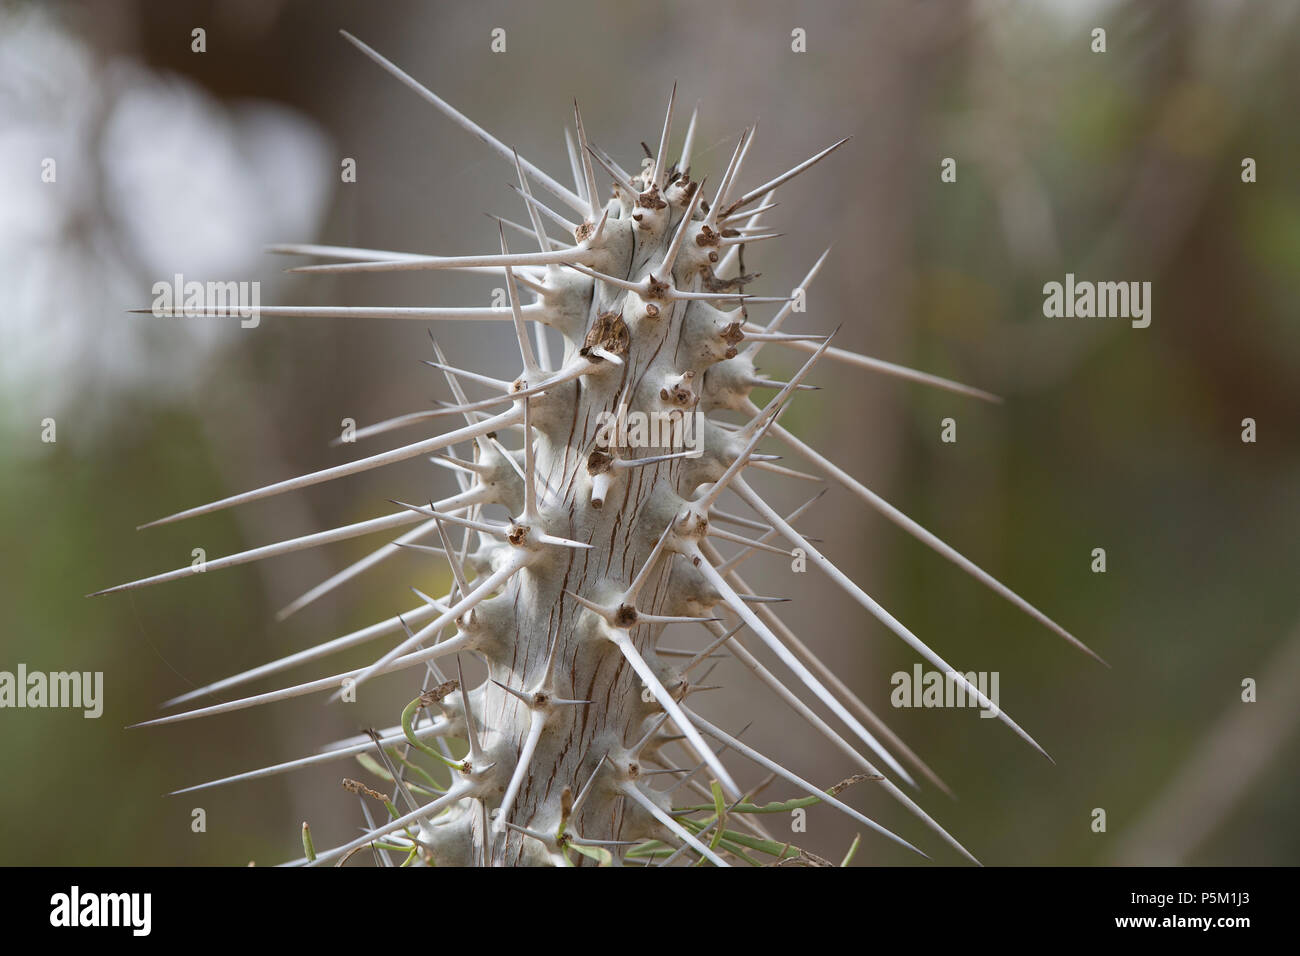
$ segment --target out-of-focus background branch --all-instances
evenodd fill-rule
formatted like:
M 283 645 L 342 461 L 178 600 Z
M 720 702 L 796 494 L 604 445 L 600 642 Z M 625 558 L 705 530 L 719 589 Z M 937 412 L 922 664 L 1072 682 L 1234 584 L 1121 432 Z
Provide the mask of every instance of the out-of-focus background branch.
M 890 676 L 914 657 L 819 575 L 756 557 L 745 569 L 757 591 L 794 597 L 778 611 L 955 790 L 956 802 L 927 786 L 919 800 L 985 863 L 1297 863 L 1295 645 L 1300 463 L 1300 242 L 1299 13 L 1292 2 L 881 2 L 612 5 L 589 0 L 473 3 L 109 2 L 0 4 L 0 668 L 105 671 L 106 712 L 97 722 L 66 711 L 0 711 L 0 818 L 9 822 L 0 863 L 269 863 L 295 855 L 302 818 L 346 836 L 355 822 L 336 767 L 173 799 L 167 790 L 308 752 L 323 741 L 396 720 L 397 706 L 369 697 L 348 710 L 311 699 L 158 730 L 122 730 L 190 688 L 408 608 L 410 584 L 431 585 L 428 563 L 408 557 L 277 624 L 284 602 L 381 543 L 372 538 L 89 602 L 83 593 L 189 563 L 196 546 L 212 557 L 382 513 L 386 498 L 450 492 L 451 476 L 417 462 L 231 512 L 137 533 L 133 526 L 176 510 L 355 456 L 360 446 L 327 447 L 347 416 L 365 424 L 446 396 L 426 367 L 424 323 L 263 318 L 261 325 L 127 315 L 174 275 L 262 281 L 262 304 L 484 305 L 494 282 L 480 276 L 411 274 L 306 281 L 260 250 L 268 242 L 299 240 L 449 254 L 493 249 L 496 226 L 483 212 L 524 219 L 506 167 L 337 37 L 350 29 L 557 176 L 568 168 L 561 131 L 577 95 L 591 136 L 628 165 L 655 136 L 669 86 L 702 105 L 697 170 L 716 179 L 741 128 L 758 120 L 748 186 L 848 134 L 851 143 L 782 191 L 765 220 L 787 236 L 746 250 L 759 294 L 785 294 L 829 244 L 834 246 L 800 324 L 840 332 L 836 344 L 1004 394 L 996 407 L 843 367 L 825 367 L 782 422 L 1095 647 L 1114 666 L 1102 669 L 835 487 L 801 525 L 889 610 L 962 669 L 1000 671 L 1002 705 L 1057 758 L 1046 763 L 997 723 L 964 711 L 892 709 Z M 708 712 L 827 786 L 853 770 L 730 661 L 717 669 Z M 1078 278 L 1153 283 L 1153 324 L 1043 317 L 1042 285 Z M 512 376 L 512 333 L 491 323 L 440 324 L 434 333 L 462 366 Z M 855 829 L 820 809 L 799 842 L 838 860 Z M 859 785 L 850 799 L 911 838 L 923 833 L 882 796 Z M 905 852 L 867 840 L 860 862 L 913 863 Z M 769 345 L 761 363 L 779 379 L 800 357 Z M 957 419 L 957 444 L 938 441 L 942 418 Z M 942 158 L 957 159 L 957 182 L 940 182 Z M 1240 701 L 1245 677 L 1258 680 L 1259 702 Z M 357 182 L 340 182 L 342 158 L 357 160 Z M 1245 417 L 1258 422 L 1258 443 L 1240 441 Z M 207 53 L 191 52 L 193 28 L 206 29 Z M 1258 163 L 1258 182 L 1242 183 L 1243 158 Z M 1089 571 L 1097 547 L 1107 550 L 1106 574 Z M 57 420 L 57 442 L 40 441 L 44 419 Z M 1106 53 L 1090 51 L 1095 27 L 1106 29 Z M 791 51 L 793 29 L 806 30 L 807 53 Z M 1094 808 L 1107 810 L 1107 833 L 1092 831 Z M 365 651 L 337 658 L 339 669 L 367 662 Z M 809 488 L 776 494 L 789 511 Z M 207 833 L 190 829 L 196 807 L 206 810 Z M 507 31 L 504 54 L 489 48 L 496 27 Z

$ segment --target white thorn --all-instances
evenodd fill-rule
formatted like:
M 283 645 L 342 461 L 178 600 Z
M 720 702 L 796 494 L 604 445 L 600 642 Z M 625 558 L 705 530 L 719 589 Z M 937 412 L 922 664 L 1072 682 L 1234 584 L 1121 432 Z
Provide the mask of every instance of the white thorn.
M 739 597 L 723 577 L 695 546 L 686 552 L 687 556 L 697 560 L 696 565 L 731 608 L 751 629 L 811 691 L 867 744 L 892 770 L 910 783 L 912 779 L 897 761 L 870 732 L 857 721 L 847 710 L 771 631 Z
M 1080 650 L 1102 663 L 1107 664 L 1098 654 L 1064 628 L 938 537 L 889 503 L 783 428 L 777 425 L 773 434 L 875 509 L 892 522 L 965 571 L 977 580 Z
M 665 186 L 667 167 L 667 150 L 673 116 L 677 86 L 676 82 L 674 82 L 667 108 L 659 144 L 655 159 L 654 185 L 662 191 Z
M 422 817 L 430 816 L 450 806 L 477 791 L 473 784 L 463 784 L 453 788 L 444 795 L 417 809 L 385 824 L 344 845 L 318 853 L 314 861 L 299 860 L 295 862 L 308 866 L 320 866 L 353 850 L 368 844 L 383 836 L 416 822 Z
M 959 672 L 948 664 L 850 579 L 795 530 L 741 479 L 737 479 L 734 489 L 739 496 L 753 507 L 794 545 L 803 549 L 812 560 L 837 584 L 875 617 L 936 668 L 947 675 L 980 703 L 982 708 L 992 711 L 1018 735 L 1048 759 L 1053 759 L 1038 743 L 1002 710 Z
M 339 688 L 346 680 L 355 678 L 363 672 L 360 668 L 327 677 L 238 700 L 136 723 L 130 727 L 157 726 L 244 709 L 289 699 L 320 691 Z M 470 639 L 467 635 L 459 634 L 447 641 L 434 646 L 393 660 L 381 668 L 384 673 L 400 670 L 456 651 L 467 645 Z
M 727 209 L 728 214 L 735 212 L 761 196 L 768 191 L 773 190 L 814 165 L 850 139 L 846 137 L 817 154 L 764 184 L 746 193 Z
M 711 748 L 705 743 L 678 704 L 633 645 L 629 633 L 624 629 L 613 629 L 609 636 L 653 694 L 660 705 L 705 760 L 716 777 L 732 798 L 739 796 L 740 791 Z
M 694 143 L 696 135 L 699 107 L 698 102 L 692 111 L 688 125 L 679 163 L 678 171 L 684 174 L 689 170 L 692 157 Z
M 741 754 L 828 804 L 852 817 L 882 835 L 928 859 L 927 855 L 910 843 L 841 801 L 756 751 L 697 715 L 691 710 L 691 715 L 704 730 L 720 742 L 727 744 Z
M 429 453 L 483 433 L 517 423 L 522 417 L 521 412 L 516 408 L 473 425 L 432 438 L 345 464 L 289 479 L 177 513 L 141 526 L 143 528 L 165 524 L 311 486 L 323 482 L 359 473 Z
M 511 152 L 508 147 L 373 49 L 346 31 L 340 31 L 342 35 L 375 62 L 422 98 L 431 103 L 457 124 L 474 135 L 507 160 L 511 160 Z M 531 163 L 524 160 L 524 166 L 533 178 L 572 208 L 580 212 L 585 206 L 578 196 Z
M 472 608 L 502 585 L 527 562 L 516 548 L 502 567 L 489 576 L 445 613 L 426 626 L 413 638 L 409 638 L 387 653 L 370 666 L 359 671 L 353 682 L 353 688 L 358 687 L 376 673 L 382 672 L 389 664 L 416 644 L 421 643 Z
M 628 783 L 621 790 L 648 811 L 661 823 L 668 828 L 678 837 L 717 866 L 726 868 L 730 866 L 688 831 L 676 820 L 664 811 L 652 800 L 640 791 L 634 783 Z
M 546 722 L 546 715 L 542 710 L 533 709 L 531 715 L 529 730 L 500 806 L 495 825 L 498 831 L 503 830 L 522 784 L 527 774 Z

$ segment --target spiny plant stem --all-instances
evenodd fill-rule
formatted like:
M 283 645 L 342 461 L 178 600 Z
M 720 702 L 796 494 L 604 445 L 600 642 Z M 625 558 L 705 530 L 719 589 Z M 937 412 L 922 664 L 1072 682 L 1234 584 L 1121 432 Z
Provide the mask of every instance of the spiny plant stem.
M 522 371 L 510 382 L 454 366 L 434 343 L 431 365 L 444 375 L 455 401 L 359 429 L 357 439 L 463 417 L 464 425 L 358 460 L 201 505 L 149 523 L 177 522 L 423 456 L 454 473 L 460 492 L 435 502 L 403 503 L 387 515 L 210 560 L 202 570 L 216 570 L 359 536 L 415 526 L 288 605 L 284 617 L 404 551 L 438 569 L 448 564 L 454 586 L 401 614 L 169 700 L 178 706 L 365 643 L 387 641 L 368 666 L 147 721 L 165 724 L 313 694 L 380 693 L 370 679 L 387 673 L 424 673 L 422 688 L 391 727 L 339 741 L 320 753 L 186 788 L 185 792 L 352 758 L 394 785 L 392 800 L 352 780 L 345 787 L 383 799 L 389 818 L 356 838 L 321 851 L 303 824 L 304 865 L 340 864 L 368 845 L 407 853 L 402 865 L 604 865 L 638 861 L 828 863 L 771 837 L 753 817 L 826 804 L 876 834 L 913 851 L 915 846 L 824 789 L 700 716 L 693 703 L 718 655 L 733 655 L 803 721 L 833 744 L 870 779 L 967 859 L 975 859 L 901 788 L 917 786 L 896 754 L 938 780 L 795 635 L 768 598 L 750 593 L 735 568 L 753 555 L 807 558 L 924 659 L 948 672 L 953 669 L 792 526 L 809 504 L 783 517 L 755 489 L 751 477 L 809 479 L 757 448 L 774 436 L 870 505 L 1078 647 L 1088 650 L 1065 630 L 776 423 L 823 357 L 987 400 L 986 392 L 830 346 L 832 332 L 788 332 L 783 325 L 827 258 L 821 254 L 793 296 L 757 297 L 743 291 L 751 277 L 733 273 L 743 245 L 779 237 L 757 224 L 782 184 L 825 160 L 844 140 L 743 192 L 755 130 L 743 131 L 711 197 L 691 167 L 698 111 L 692 113 L 681 158 L 670 164 L 676 86 L 654 150 L 634 176 L 590 141 L 575 101 L 575 133 L 566 132 L 574 189 L 564 186 L 368 46 L 344 34 L 362 53 L 512 165 L 535 251 L 511 251 L 501 218 L 498 249 L 479 255 L 443 256 L 307 244 L 274 245 L 270 251 L 335 260 L 295 270 L 309 274 L 457 270 L 503 276 L 510 305 L 487 308 L 270 307 L 266 314 L 512 322 Z M 794 788 L 797 797 L 760 805 L 740 789 L 721 755 L 736 754 Z M 808 358 L 786 383 L 761 377 L 752 362 L 767 343 L 802 350 Z M 702 628 L 703 646 L 683 650 L 662 641 L 670 628 Z M 666 426 L 656 441 L 610 425 L 636 416 Z M 486 664 L 487 680 L 467 688 L 460 658 L 469 653 Z M 198 573 L 194 567 L 155 575 L 97 593 L 147 586 Z M 788 678 L 762 665 L 746 646 L 756 640 L 774 654 Z M 710 799 L 703 805 L 672 806 L 682 787 Z M 766 325 L 749 319 L 750 307 L 781 304 Z M 745 515 L 719 509 L 724 494 L 746 505 Z M 554 362 L 544 330 L 559 335 L 564 351 Z M 750 398 L 754 388 L 778 390 L 762 406 Z M 602 201 L 596 168 L 614 180 Z M 1008 715 L 997 713 L 1012 730 L 1039 747 Z M 836 727 L 809 706 L 814 699 L 835 717 Z M 483 517 L 487 506 L 506 511 L 509 521 Z M 466 386 L 493 394 L 471 401 Z M 960 678 L 982 704 L 993 703 Z M 408 768 L 423 784 L 402 780 Z

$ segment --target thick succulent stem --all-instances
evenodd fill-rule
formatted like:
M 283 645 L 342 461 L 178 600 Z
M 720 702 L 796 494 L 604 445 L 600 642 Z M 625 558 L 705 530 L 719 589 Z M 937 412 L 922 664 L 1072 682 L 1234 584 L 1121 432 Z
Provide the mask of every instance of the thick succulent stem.
M 687 698 L 700 688 L 694 667 L 729 648 L 793 713 L 844 752 L 908 810 L 962 853 L 967 852 L 892 782 L 914 783 L 885 743 L 934 776 L 844 687 L 757 596 L 738 593 L 735 566 L 755 552 L 810 559 L 925 658 L 946 665 L 795 530 L 767 503 L 741 474 L 752 466 L 772 475 L 806 477 L 757 454 L 757 447 L 824 355 L 953 390 L 977 391 L 830 347 L 829 337 L 777 331 L 793 309 L 787 303 L 765 327 L 748 322 L 749 307 L 790 299 L 747 296 L 739 246 L 775 237 L 756 229 L 778 186 L 828 156 L 833 146 L 748 192 L 739 187 L 754 131 L 744 131 L 710 198 L 683 161 L 668 165 L 675 89 L 652 157 L 632 176 L 589 140 L 575 105 L 576 137 L 570 137 L 574 190 L 557 183 L 367 46 L 349 37 L 369 57 L 512 163 L 538 249 L 512 253 L 502 231 L 498 253 L 450 257 L 315 246 L 282 246 L 279 251 L 343 260 L 301 269 L 318 273 L 458 269 L 504 275 L 509 308 L 380 310 L 279 307 L 278 313 L 509 321 L 515 328 L 522 372 L 510 383 L 453 366 L 435 345 L 433 366 L 445 373 L 455 404 L 362 428 L 360 438 L 463 416 L 465 423 L 389 451 L 180 512 L 154 524 L 201 515 L 428 454 L 457 475 L 460 493 L 429 504 L 405 504 L 388 516 L 212 560 L 212 570 L 376 531 L 416 526 L 285 608 L 286 615 L 407 548 L 422 550 L 453 573 L 452 591 L 393 618 L 186 694 L 171 705 L 239 685 L 380 637 L 396 640 L 367 667 L 149 722 L 167 723 L 333 689 L 338 697 L 382 674 L 425 668 L 423 691 L 401 711 L 401 725 L 344 742 L 320 754 L 201 785 L 212 786 L 378 752 L 396 788 L 386 824 L 302 863 L 329 863 L 374 840 L 410 850 L 411 859 L 439 865 L 592 864 L 693 855 L 718 865 L 751 860 L 750 850 L 791 858 L 756 822 L 742 835 L 725 822 L 729 814 L 757 813 L 719 757 L 726 748 L 795 785 L 803 800 L 820 800 L 905 846 L 912 847 L 837 798 L 695 715 Z M 785 384 L 760 377 L 752 360 L 766 342 L 793 345 L 813 353 Z M 450 782 L 422 786 L 402 780 L 388 749 L 398 743 L 449 768 Z M 1069 634 L 918 525 L 888 509 L 896 522 L 1073 641 Z M 876 507 L 889 508 L 847 474 L 780 429 L 796 449 Z M 658 785 L 665 775 L 708 799 L 701 817 L 672 811 L 677 786 Z M 459 654 L 474 654 L 487 665 L 488 679 L 471 691 L 464 684 Z M 745 648 L 763 643 L 793 677 L 788 687 Z M 663 644 L 666 634 L 695 626 L 706 647 L 683 651 Z M 530 336 L 539 326 L 560 334 L 564 353 L 554 362 L 544 335 Z M 197 573 L 191 567 L 109 589 L 143 586 Z M 749 507 L 745 516 L 716 510 L 724 491 Z M 837 719 L 845 737 L 807 705 L 813 697 Z M 533 183 L 561 201 L 563 214 L 533 194 Z M 493 397 L 470 401 L 462 383 L 488 388 Z M 455 760 L 445 740 L 465 739 L 469 754 Z M 573 232 L 563 243 L 547 234 L 547 222 Z M 597 184 L 606 174 L 615 181 L 604 202 Z M 754 389 L 777 390 L 764 404 L 750 398 Z

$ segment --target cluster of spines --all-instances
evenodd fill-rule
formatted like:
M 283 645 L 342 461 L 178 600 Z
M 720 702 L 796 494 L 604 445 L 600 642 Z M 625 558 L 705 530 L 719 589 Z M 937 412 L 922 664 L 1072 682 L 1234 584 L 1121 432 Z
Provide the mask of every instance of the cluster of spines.
M 460 492 L 436 502 L 403 503 L 382 517 L 208 561 L 210 571 L 366 534 L 415 526 L 286 607 L 284 617 L 406 548 L 449 564 L 455 585 L 400 615 L 172 699 L 175 707 L 387 635 L 403 636 L 368 667 L 144 722 L 168 723 L 323 691 L 354 690 L 373 676 L 422 666 L 425 680 L 397 726 L 336 742 L 317 754 L 193 787 L 215 786 L 377 752 L 394 790 L 387 820 L 356 839 L 299 862 L 337 862 L 364 846 L 384 846 L 436 864 L 653 860 L 670 862 L 689 852 L 717 865 L 752 859 L 745 847 L 788 855 L 752 817 L 763 809 L 737 786 L 719 755 L 732 750 L 817 801 L 912 849 L 907 841 L 702 717 L 687 700 L 705 687 L 691 672 L 728 652 L 811 726 L 964 856 L 974 859 L 891 779 L 916 786 L 894 751 L 933 782 L 943 783 L 812 653 L 737 572 L 757 552 L 801 553 L 936 668 L 956 676 L 974 700 L 992 703 L 823 555 L 793 524 L 810 503 L 784 517 L 766 502 L 746 477 L 754 470 L 806 479 L 756 448 L 772 436 L 865 502 L 1086 651 L 1058 625 L 780 426 L 777 420 L 819 359 L 830 358 L 987 400 L 981 391 L 830 346 L 830 335 L 785 333 L 793 299 L 749 296 L 740 257 L 743 246 L 776 237 L 759 224 L 780 185 L 825 158 L 840 142 L 754 189 L 736 195 L 754 130 L 742 134 L 712 198 L 690 172 L 697 117 L 692 115 L 678 162 L 668 163 L 676 90 L 671 97 L 657 148 L 634 175 L 589 140 L 575 102 L 573 135 L 565 130 L 575 189 L 560 184 L 350 35 L 357 48 L 513 164 L 529 224 L 500 220 L 499 253 L 449 257 L 323 246 L 277 246 L 274 251 L 342 260 L 297 271 L 334 273 L 455 269 L 505 276 L 508 308 L 263 308 L 264 314 L 508 321 L 514 324 L 523 372 L 510 382 L 454 367 L 434 342 L 430 365 L 443 372 L 455 402 L 360 429 L 357 440 L 455 415 L 465 426 L 408 445 L 181 512 L 152 524 L 179 520 L 420 456 L 455 472 Z M 705 417 L 702 450 L 626 448 L 610 441 L 599 422 L 620 407 L 666 415 L 741 413 L 743 423 Z M 858 740 L 849 742 L 743 645 L 748 632 Z M 762 378 L 753 360 L 769 342 L 805 351 L 809 357 L 788 383 Z M 450 783 L 407 781 L 411 749 L 449 766 Z M 660 643 L 667 627 L 698 625 L 710 634 L 704 649 L 679 650 Z M 488 665 L 489 679 L 471 691 L 462 677 L 459 654 L 474 653 Z M 684 786 L 708 799 L 702 808 L 673 809 L 672 794 Z M 504 228 L 519 229 L 539 251 L 511 252 Z M 195 574 L 187 567 L 107 590 L 136 587 Z M 766 326 L 749 320 L 749 306 L 780 304 Z M 752 518 L 719 509 L 724 492 L 747 505 Z M 544 327 L 562 337 L 564 356 L 553 363 Z M 568 217 L 532 194 L 535 182 L 568 209 Z M 471 402 L 463 385 L 485 386 L 493 396 Z M 761 408 L 751 397 L 754 388 L 777 390 Z M 826 259 L 823 253 L 798 287 L 805 291 Z M 453 758 L 448 739 L 466 740 L 467 754 Z M 998 717 L 1037 748 L 1029 736 L 1000 709 Z M 547 233 L 547 221 L 573 237 L 561 242 Z M 602 203 L 597 170 L 613 181 Z M 674 766 L 672 747 L 687 755 L 690 768 Z M 677 778 L 667 791 L 651 785 L 660 775 Z M 493 505 L 510 515 L 504 522 L 483 515 Z M 732 819 L 749 835 L 724 828 Z M 455 679 L 439 666 L 454 661 Z

